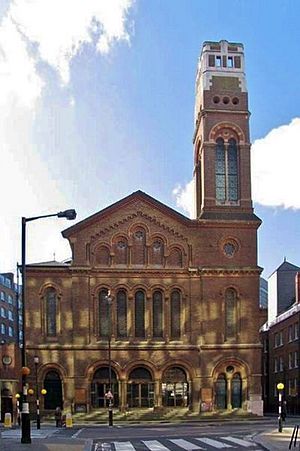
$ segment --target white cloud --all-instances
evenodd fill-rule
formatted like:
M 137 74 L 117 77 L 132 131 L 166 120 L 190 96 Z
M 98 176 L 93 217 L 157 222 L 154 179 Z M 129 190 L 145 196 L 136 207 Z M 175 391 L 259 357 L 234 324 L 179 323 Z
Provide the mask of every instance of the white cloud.
M 265 206 L 281 206 L 285 208 L 300 209 L 300 199 L 299 195 L 300 187 L 299 177 L 300 157 L 299 147 L 300 135 L 300 118 L 295 118 L 287 125 L 283 125 L 270 131 L 265 137 L 254 142 L 252 148 L 252 162 L 253 198 L 255 202 Z
M 176 186 L 173 190 L 172 194 L 175 196 L 176 200 L 176 205 L 180 208 L 181 208 L 188 214 L 190 218 L 195 218 L 196 214 L 195 209 L 195 186 L 194 179 L 193 179 L 184 186 L 180 185 L 180 184 Z
M 300 155 L 298 143 L 300 142 L 300 118 L 295 118 L 287 125 L 283 125 L 270 131 L 264 138 L 254 141 L 251 152 L 252 188 L 252 195 L 254 202 L 258 203 L 264 206 L 290 208 L 300 209 L 300 199 L 299 195 L 300 187 L 299 177 Z M 195 194 L 193 181 L 189 181 L 185 186 L 178 186 L 172 191 L 176 198 L 176 204 L 192 217 L 194 217 Z
M 40 61 L 46 63 L 56 71 L 63 85 L 70 81 L 70 67 L 72 60 L 87 44 L 93 46 L 98 53 L 108 53 L 114 42 L 121 40 L 129 41 L 129 35 L 126 28 L 128 15 L 133 0 L 112 0 L 108 1 L 88 0 L 11 0 L 0 22 L 0 134 L 1 176 L 1 209 L 2 217 L 0 223 L 0 270 L 5 271 L 13 268 L 20 253 L 20 217 L 41 214 L 67 208 L 65 195 L 59 191 L 56 181 L 51 179 L 47 166 L 34 149 L 34 122 L 37 103 L 47 82 L 38 70 Z M 52 252 L 59 249 L 57 258 L 64 257 L 59 254 L 69 250 L 65 240 L 59 239 L 58 229 L 67 225 L 56 220 L 56 223 L 41 225 L 30 224 L 30 235 L 34 231 L 34 242 L 29 240 L 28 250 L 32 260 L 48 259 L 52 258 Z M 75 105 L 72 94 L 70 100 L 70 108 Z

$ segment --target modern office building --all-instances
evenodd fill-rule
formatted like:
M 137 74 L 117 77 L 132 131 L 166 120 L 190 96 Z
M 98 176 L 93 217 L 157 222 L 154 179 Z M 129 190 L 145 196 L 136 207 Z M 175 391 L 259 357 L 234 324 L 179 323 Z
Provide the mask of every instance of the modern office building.
M 243 44 L 222 42 L 204 42 L 197 69 L 194 132 L 194 173 L 196 189 L 196 219 L 190 219 L 141 191 L 136 192 L 65 230 L 62 235 L 71 243 L 72 259 L 69 263 L 50 262 L 27 266 L 26 338 L 29 367 L 34 368 L 34 356 L 39 357 L 38 380 L 48 391 L 43 403 L 43 409 L 53 409 L 58 405 L 80 411 L 104 407 L 110 383 L 110 367 L 114 405 L 122 410 L 143 407 L 159 409 L 170 407 L 185 407 L 195 411 L 243 409 L 258 414 L 262 414 L 259 328 L 262 322 L 259 300 L 260 269 L 257 264 L 257 230 L 262 221 L 254 214 L 251 195 L 249 117 Z

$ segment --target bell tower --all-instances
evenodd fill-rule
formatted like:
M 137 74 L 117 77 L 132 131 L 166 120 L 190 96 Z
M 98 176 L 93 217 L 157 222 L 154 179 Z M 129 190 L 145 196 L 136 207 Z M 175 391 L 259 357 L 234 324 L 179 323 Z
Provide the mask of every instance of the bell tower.
M 248 102 L 244 61 L 244 49 L 242 44 L 228 42 L 224 40 L 218 42 L 204 42 L 197 70 L 196 85 L 194 147 L 194 172 L 196 192 L 196 209 L 197 219 L 250 219 L 253 214 L 251 195 L 249 119 Z

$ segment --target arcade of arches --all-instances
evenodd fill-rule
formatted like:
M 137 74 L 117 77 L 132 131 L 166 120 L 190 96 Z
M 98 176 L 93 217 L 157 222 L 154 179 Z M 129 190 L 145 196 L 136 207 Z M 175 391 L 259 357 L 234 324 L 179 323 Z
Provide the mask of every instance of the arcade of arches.
M 121 410 L 139 408 L 164 407 L 181 407 L 192 408 L 191 399 L 196 395 L 192 393 L 193 381 L 190 377 L 189 372 L 184 367 L 174 365 L 165 369 L 159 378 L 155 377 L 151 369 L 144 366 L 138 366 L 130 369 L 125 380 L 121 378 L 115 369 L 111 367 L 111 388 L 109 382 L 109 366 L 101 366 L 94 371 L 87 390 L 88 399 L 84 410 L 108 408 L 108 400 L 106 396 L 110 389 L 113 395 L 113 406 Z M 206 402 L 202 402 L 202 410 L 216 410 L 233 409 L 245 407 L 246 395 L 248 381 L 243 368 L 239 365 L 227 365 L 224 372 L 217 372 L 213 386 L 211 399 Z M 54 410 L 57 406 L 64 408 L 68 402 L 64 399 L 63 378 L 57 370 L 49 369 L 44 375 L 43 385 L 47 392 L 43 402 L 43 410 Z M 80 405 L 74 405 L 74 410 L 80 410 Z

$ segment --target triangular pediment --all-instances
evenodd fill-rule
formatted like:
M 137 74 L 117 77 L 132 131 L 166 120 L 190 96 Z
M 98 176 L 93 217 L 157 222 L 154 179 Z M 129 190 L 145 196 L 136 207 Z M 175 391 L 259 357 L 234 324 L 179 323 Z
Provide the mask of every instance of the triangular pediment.
M 93 235 L 101 236 L 107 232 L 117 228 L 126 222 L 140 218 L 148 222 L 155 223 L 175 235 L 181 235 L 172 226 L 170 222 L 175 225 L 177 223 L 182 226 L 186 226 L 190 225 L 192 221 L 188 218 L 145 193 L 141 191 L 137 191 L 120 200 L 63 231 L 62 234 L 65 238 L 70 238 L 82 232 L 86 229 L 90 228 L 94 229 Z M 167 221 L 164 221 L 164 216 Z

